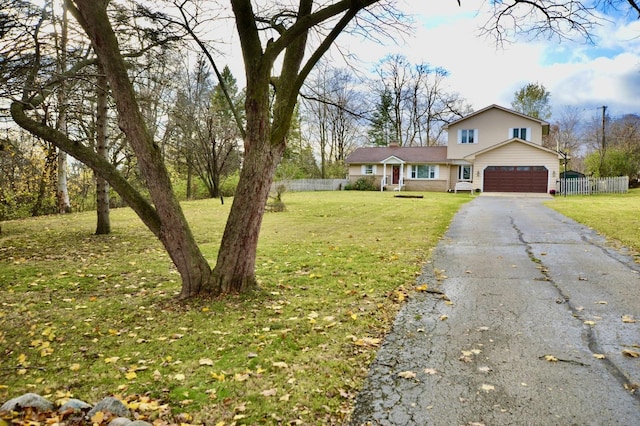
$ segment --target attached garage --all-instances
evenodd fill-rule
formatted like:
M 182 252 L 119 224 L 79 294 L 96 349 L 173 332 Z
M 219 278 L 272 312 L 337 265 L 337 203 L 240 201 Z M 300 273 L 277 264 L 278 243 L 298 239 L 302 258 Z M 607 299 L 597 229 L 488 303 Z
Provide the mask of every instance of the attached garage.
M 543 166 L 487 166 L 484 170 L 484 192 L 519 192 L 544 193 L 548 192 L 549 173 L 548 169 Z

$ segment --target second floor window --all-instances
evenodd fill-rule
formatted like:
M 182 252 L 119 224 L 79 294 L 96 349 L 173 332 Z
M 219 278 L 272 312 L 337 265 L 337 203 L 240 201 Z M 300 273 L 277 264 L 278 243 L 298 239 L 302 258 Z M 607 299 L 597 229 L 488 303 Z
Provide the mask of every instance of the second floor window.
M 518 138 L 520 139 L 529 141 L 530 139 L 530 129 L 526 128 L 514 128 L 510 129 L 510 137 L 513 138 Z
M 458 142 L 462 144 L 472 144 L 477 143 L 477 129 L 463 129 L 459 131 L 459 138 Z

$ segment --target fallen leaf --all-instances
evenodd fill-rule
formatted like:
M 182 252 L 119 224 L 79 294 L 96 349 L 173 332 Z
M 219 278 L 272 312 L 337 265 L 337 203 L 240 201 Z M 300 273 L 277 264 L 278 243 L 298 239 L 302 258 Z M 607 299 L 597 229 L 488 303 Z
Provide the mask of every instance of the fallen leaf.
M 586 325 L 593 326 L 596 324 L 594 321 L 588 320 L 586 321 L 584 321 L 585 326 Z
M 487 384 L 482 384 L 480 388 L 482 390 L 486 392 L 488 392 L 496 389 L 495 388 L 493 385 Z
M 426 368 L 424 371 L 424 373 L 431 375 L 433 375 L 437 374 L 437 370 L 433 368 Z
M 445 315 L 441 315 L 439 318 L 440 321 L 444 321 L 448 319 L 448 315 L 444 314 Z
M 279 361 L 280 362 L 273 362 L 272 365 L 277 368 L 285 369 L 289 367 L 287 363 Z
M 214 361 L 210 359 L 206 358 L 203 358 L 199 360 L 199 365 L 204 366 L 212 366 L 214 365 Z
M 174 378 L 177 381 L 184 381 L 186 377 L 185 376 L 184 374 L 180 373 L 179 373 L 175 375 Z
M 623 315 L 622 318 L 622 322 L 625 323 L 635 323 L 636 321 L 633 315 Z
M 213 379 L 219 382 L 224 382 L 225 380 L 225 374 L 223 373 L 218 374 L 214 372 L 212 372 L 211 375 Z
M 550 362 L 557 362 L 558 360 L 558 358 L 552 355 L 544 355 L 544 359 Z
M 130 371 L 125 374 L 125 378 L 128 380 L 132 380 L 136 378 L 137 376 L 136 372 L 134 371 Z
M 286 394 L 284 395 L 278 399 L 280 400 L 278 401 L 285 402 L 289 401 L 290 397 L 290 394 Z
M 95 424 L 100 424 L 103 422 L 105 415 L 105 413 L 101 411 L 96 412 L 91 418 L 91 421 Z
M 71 365 L 70 368 L 71 371 L 79 371 L 80 369 L 80 364 L 76 363 L 75 363 Z
M 478 366 L 478 371 L 485 373 L 488 373 L 492 371 L 492 368 L 487 366 L 480 366 L 479 368 Z
M 407 379 L 412 379 L 416 378 L 416 373 L 412 371 L 405 371 L 398 373 L 398 376 Z
M 421 292 L 427 291 L 428 289 L 428 285 L 426 284 L 425 284 L 415 287 L 415 290 Z
M 594 353 L 592 356 L 597 359 L 604 359 L 607 357 L 603 354 L 597 353 Z
M 274 388 L 270 389 L 268 389 L 261 392 L 262 395 L 266 397 L 274 396 L 277 394 L 277 390 Z
M 639 358 L 640 356 L 640 352 L 635 351 L 628 349 L 624 349 L 622 352 L 623 355 L 632 358 Z
M 606 301 L 598 301 L 594 303 L 599 304 L 605 305 L 609 303 Z
M 249 379 L 249 374 L 245 373 L 236 373 L 234 376 L 234 381 L 241 382 L 243 382 Z

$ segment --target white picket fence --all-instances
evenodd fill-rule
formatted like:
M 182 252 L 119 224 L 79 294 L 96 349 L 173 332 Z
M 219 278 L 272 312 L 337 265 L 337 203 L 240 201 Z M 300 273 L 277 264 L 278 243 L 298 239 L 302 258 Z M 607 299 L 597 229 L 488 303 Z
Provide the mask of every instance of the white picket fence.
M 271 187 L 271 191 L 275 191 L 278 186 L 283 185 L 285 186 L 287 192 L 316 191 L 332 191 L 345 189 L 344 186 L 350 182 L 346 179 L 298 179 L 294 180 L 285 180 L 274 182 Z
M 628 192 L 629 186 L 629 176 L 624 176 L 622 177 L 616 177 L 594 178 L 590 177 L 561 179 L 558 183 L 558 191 L 560 194 L 573 195 L 587 195 L 609 193 L 624 193 Z

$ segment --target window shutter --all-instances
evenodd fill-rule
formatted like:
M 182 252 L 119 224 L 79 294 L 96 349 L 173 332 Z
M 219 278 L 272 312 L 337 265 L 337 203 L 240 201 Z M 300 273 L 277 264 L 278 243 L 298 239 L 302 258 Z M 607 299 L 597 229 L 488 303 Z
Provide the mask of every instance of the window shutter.
M 459 129 L 457 132 L 457 143 L 461 143 L 462 141 L 462 129 Z
M 527 141 L 531 141 L 532 139 L 531 140 L 532 129 L 530 128 L 526 128 L 526 139 Z
M 479 133 L 479 129 L 474 129 L 474 141 L 473 139 L 474 144 L 480 143 L 479 142 L 479 138 L 478 140 Z

